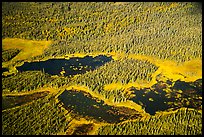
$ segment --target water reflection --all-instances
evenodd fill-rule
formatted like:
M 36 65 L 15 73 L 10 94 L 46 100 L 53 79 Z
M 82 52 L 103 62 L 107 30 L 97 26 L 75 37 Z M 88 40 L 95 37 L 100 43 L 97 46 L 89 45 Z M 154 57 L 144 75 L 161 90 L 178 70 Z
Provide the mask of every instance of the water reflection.
M 46 61 L 35 62 L 27 63 L 27 62 L 22 65 L 22 66 L 16 68 L 20 71 L 39 70 L 43 71 L 52 75 L 58 75 L 71 76 L 73 75 L 85 73 L 87 71 L 96 69 L 98 67 L 103 65 L 107 62 L 111 61 L 112 59 L 112 57 L 108 57 L 103 55 L 101 55 L 94 57 L 94 58 L 90 56 L 87 56 L 83 58 L 75 57 L 68 60 L 64 59 L 50 59 Z

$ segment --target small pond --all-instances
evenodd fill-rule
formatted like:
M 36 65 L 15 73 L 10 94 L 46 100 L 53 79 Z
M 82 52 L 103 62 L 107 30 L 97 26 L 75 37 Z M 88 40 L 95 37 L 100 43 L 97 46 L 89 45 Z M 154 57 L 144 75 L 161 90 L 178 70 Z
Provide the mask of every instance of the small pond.
M 202 79 L 199 79 L 194 82 L 186 82 L 178 80 L 174 82 L 174 83 L 169 81 L 165 83 L 165 82 L 158 81 L 158 83 L 154 85 L 150 88 L 146 88 L 139 90 L 138 91 L 135 87 L 131 88 L 136 96 L 131 99 L 131 100 L 145 108 L 145 111 L 150 114 L 153 115 L 158 111 L 162 111 L 170 109 L 172 110 L 183 107 L 187 107 L 192 108 L 201 109 L 202 99 Z
M 10 71 L 6 68 L 2 68 L 2 73 L 8 71 Z
M 52 75 L 58 75 L 71 76 L 73 75 L 85 73 L 87 71 L 93 70 L 100 66 L 104 65 L 107 61 L 108 62 L 112 60 L 112 57 L 108 57 L 103 55 L 100 55 L 95 57 L 87 56 L 83 58 L 75 57 L 68 59 L 70 60 L 64 59 L 50 59 L 45 61 L 35 62 L 27 63 L 29 62 L 24 63 L 22 66 L 18 67 L 17 66 L 17 70 L 22 71 L 28 71 L 39 70 L 43 71 Z M 61 73 L 59 73 L 63 71 L 65 72 Z
M 81 91 L 80 92 L 78 91 L 66 90 L 58 97 L 60 101 L 64 104 L 64 107 L 70 109 L 70 108 L 76 113 L 84 117 L 87 117 L 92 118 L 99 121 L 105 121 L 111 123 L 115 123 L 119 122 L 123 120 L 139 117 L 140 116 L 137 111 L 134 110 L 129 108 L 123 107 L 115 107 L 104 104 L 104 102 L 93 98 L 88 94 Z M 122 113 L 125 112 L 127 113 Z

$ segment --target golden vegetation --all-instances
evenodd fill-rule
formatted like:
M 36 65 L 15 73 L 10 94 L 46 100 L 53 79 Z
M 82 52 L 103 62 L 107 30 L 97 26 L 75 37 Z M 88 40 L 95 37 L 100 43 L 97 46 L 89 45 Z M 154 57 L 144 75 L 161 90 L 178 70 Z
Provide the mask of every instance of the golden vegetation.
M 2 46 L 3 50 L 16 49 L 17 49 L 21 50 L 19 54 L 12 59 L 12 61 L 23 60 L 28 59 L 35 56 L 41 55 L 46 48 L 47 50 L 48 46 L 53 42 L 51 41 L 40 41 L 28 40 L 16 38 L 6 38 L 2 40 Z
M 161 74 L 167 78 L 172 80 L 175 81 L 180 79 L 180 80 L 188 82 L 198 80 L 196 79 L 202 78 L 202 60 L 198 58 L 196 59 L 192 59 L 192 60 L 181 63 L 178 63 L 171 60 L 167 60 L 159 59 L 155 57 L 142 55 L 138 55 L 130 54 L 128 57 L 132 59 L 148 60 L 149 61 L 159 67 L 157 71 L 153 74 L 152 75 L 152 80 L 150 83 L 149 87 L 156 83 L 156 76 L 159 74 Z

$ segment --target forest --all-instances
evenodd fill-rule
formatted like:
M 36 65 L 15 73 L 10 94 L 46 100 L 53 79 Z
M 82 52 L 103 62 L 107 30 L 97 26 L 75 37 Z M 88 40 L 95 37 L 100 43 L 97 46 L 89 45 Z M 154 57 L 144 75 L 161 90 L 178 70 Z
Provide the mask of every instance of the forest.
M 201 47 L 201 27 L 202 23 L 201 12 L 199 8 L 199 3 L 180 3 L 162 2 L 148 3 L 144 2 L 140 3 L 126 3 L 117 5 L 111 2 L 107 3 L 98 2 L 94 3 L 90 2 L 80 3 L 66 3 L 61 2 L 39 3 L 35 2 L 25 3 L 8 3 L 2 3 L 2 38 L 9 37 L 36 40 L 53 40 L 56 42 L 41 56 L 54 56 L 75 53 L 104 52 L 121 52 L 155 56 L 159 58 L 173 60 L 178 62 L 182 62 L 197 58 L 202 56 Z
M 8 50 L 2 51 L 2 62 L 6 62 L 10 60 L 17 55 L 20 51 L 19 49 L 12 49 Z
M 198 2 L 2 2 L 2 99 L 3 103 L 2 118 L 2 135 L 202 135 L 202 13 L 202 5 Z M 77 98 L 76 103 L 95 104 L 89 105 L 99 112 L 105 111 L 112 116 L 117 115 L 126 114 L 129 116 L 112 123 L 105 121 L 100 121 L 101 117 L 95 118 L 88 116 L 84 116 L 84 111 L 79 112 L 75 105 L 65 105 L 59 98 L 63 95 L 64 91 L 70 92 L 70 98 L 66 98 L 67 103 L 73 104 L 73 98 Z M 33 70 L 19 71 L 18 68 L 28 63 L 36 62 L 40 63 L 50 59 L 73 60 L 68 64 L 64 64 L 57 75 L 48 74 L 44 69 L 40 70 Z M 99 57 L 94 60 L 97 65 L 97 61 L 103 63 L 92 69 L 85 69 L 92 66 L 84 65 L 78 60 L 87 57 L 96 57 L 101 55 L 110 57 L 110 61 L 106 61 Z M 85 71 L 82 73 L 66 76 L 67 71 L 76 71 L 80 69 Z M 102 106 L 109 106 L 110 110 L 105 110 Z M 83 95 L 86 101 L 78 99 Z M 56 64 L 52 64 L 51 68 L 57 68 Z M 150 113 L 149 110 L 155 110 L 155 113 Z M 68 66 L 70 69 L 63 69 Z M 74 94 L 75 92 L 84 94 Z M 75 67 L 73 64 L 79 64 Z M 164 107 L 161 109 L 156 109 L 160 107 Z
M 2 126 L 2 134 L 11 134 L 16 135 L 14 134 L 23 135 L 29 135 L 50 134 L 55 134 L 59 132 L 63 132 L 66 131 L 68 123 L 71 121 L 73 116 L 70 115 L 71 110 L 69 111 L 62 109 L 58 106 L 54 100 L 47 96 L 47 97 L 40 99 L 39 98 L 36 102 L 34 99 L 33 103 L 15 109 L 11 109 L 7 111 L 2 112 L 2 121 L 3 119 Z
M 142 135 L 140 134 L 147 135 L 184 135 L 182 134 L 189 135 L 193 135 L 202 134 L 201 127 L 202 129 L 202 119 L 200 119 L 201 115 L 202 114 L 196 111 L 186 109 L 182 110 L 182 109 L 175 113 L 162 116 L 164 115 L 157 116 L 153 116 L 143 121 L 137 121 L 139 120 L 133 121 L 129 121 L 124 123 L 113 125 L 107 125 L 99 128 L 98 133 L 100 135 Z M 200 134 L 194 131 L 199 131 L 197 128 L 201 129 L 200 130 Z

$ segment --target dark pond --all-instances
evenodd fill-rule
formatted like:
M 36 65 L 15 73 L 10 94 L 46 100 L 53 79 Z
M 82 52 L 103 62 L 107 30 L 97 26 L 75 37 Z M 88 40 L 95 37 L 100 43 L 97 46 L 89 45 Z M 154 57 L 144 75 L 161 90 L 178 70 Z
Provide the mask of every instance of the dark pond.
M 8 71 L 10 71 L 6 68 L 2 68 L 2 73 Z
M 2 110 L 10 108 L 17 106 L 19 106 L 27 103 L 40 98 L 45 97 L 49 92 L 47 91 L 43 91 L 45 92 L 39 92 L 27 95 L 17 96 L 2 96 Z
M 195 92 L 200 95 L 202 95 L 202 79 L 199 79 L 193 82 L 186 82 L 178 80 L 176 81 L 173 87 L 173 89 L 178 90 L 186 91 L 183 93 L 195 93 Z
M 2 68 L 2 78 L 8 77 L 13 75 L 15 74 L 10 74 L 4 75 L 3 73 L 8 71 L 10 70 L 6 68 Z
M 22 65 L 22 66 L 16 68 L 20 71 L 39 70 L 43 71 L 52 75 L 59 75 L 61 71 L 65 70 L 64 76 L 71 76 L 73 75 L 85 73 L 87 71 L 96 69 L 98 67 L 103 65 L 107 62 L 111 61 L 112 59 L 112 57 L 108 57 L 103 55 L 101 55 L 94 57 L 94 58 L 90 56 L 87 56 L 83 58 L 75 57 L 68 60 L 64 59 L 50 59 L 46 61 L 35 62 L 27 63 L 27 62 Z
M 71 108 L 74 112 L 84 117 L 88 116 L 90 118 L 97 119 L 95 120 L 101 121 L 105 121 L 111 123 L 115 123 L 119 122 L 123 120 L 134 118 L 139 116 L 138 112 L 132 109 L 131 109 L 124 107 L 114 107 L 107 105 L 105 105 L 103 101 L 101 101 L 91 98 L 87 93 L 85 94 L 82 92 L 73 91 L 69 90 L 69 91 L 66 90 L 58 97 L 61 102 L 63 102 L 65 109 L 66 107 L 69 109 Z M 119 113 L 125 111 L 127 113 Z
M 145 111 L 150 114 L 153 115 L 158 111 L 162 111 L 170 109 L 176 109 L 182 107 L 187 107 L 201 109 L 202 99 L 202 79 L 199 79 L 194 82 L 187 82 L 181 81 L 179 80 L 175 82 L 173 86 L 172 85 L 173 82 L 168 81 L 167 83 L 162 82 L 160 81 L 156 84 L 151 87 L 151 89 L 149 88 L 145 88 L 140 90 L 134 89 L 136 88 L 131 88 L 136 96 L 131 99 L 133 101 L 145 108 Z M 167 90 L 171 92 L 166 92 Z
M 148 89 L 136 90 L 135 88 L 135 94 L 136 96 L 132 98 L 133 101 L 140 105 L 144 108 L 146 112 L 152 115 L 156 113 L 156 111 L 163 111 L 167 109 L 168 109 L 168 107 L 167 102 L 170 101 L 174 101 L 174 99 L 170 99 L 165 96 L 167 94 L 163 91 L 158 94 L 153 91 L 149 91 L 148 93 L 144 92 Z

